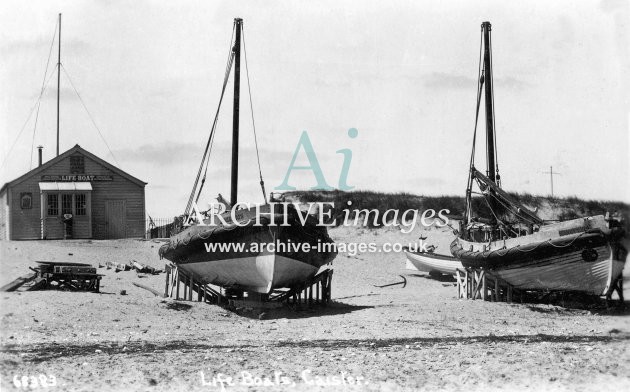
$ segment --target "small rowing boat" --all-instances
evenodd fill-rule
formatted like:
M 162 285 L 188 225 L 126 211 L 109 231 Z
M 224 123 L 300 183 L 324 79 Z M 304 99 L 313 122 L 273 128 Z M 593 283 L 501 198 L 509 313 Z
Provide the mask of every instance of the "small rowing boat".
M 444 255 L 431 252 L 416 252 L 406 249 L 405 252 L 407 258 L 406 265 L 406 269 L 427 272 L 431 275 L 444 274 L 451 275 L 455 275 L 457 269 L 463 270 L 463 266 L 459 260 L 451 255 Z

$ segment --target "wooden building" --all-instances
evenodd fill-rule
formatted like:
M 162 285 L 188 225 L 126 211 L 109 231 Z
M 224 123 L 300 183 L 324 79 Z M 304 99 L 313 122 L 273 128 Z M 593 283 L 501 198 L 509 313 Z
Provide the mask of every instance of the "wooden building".
M 146 183 L 130 175 L 83 149 L 78 144 L 74 147 L 43 164 L 40 151 L 39 166 L 18 178 L 3 185 L 0 191 L 0 238 L 13 240 L 79 238 L 108 239 L 136 237 L 143 237 L 145 230 L 145 197 L 144 188 Z

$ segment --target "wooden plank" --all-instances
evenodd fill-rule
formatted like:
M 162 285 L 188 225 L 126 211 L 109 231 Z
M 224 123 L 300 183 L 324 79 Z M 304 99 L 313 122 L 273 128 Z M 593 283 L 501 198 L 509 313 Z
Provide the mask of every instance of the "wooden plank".
M 188 300 L 191 301 L 193 300 L 193 285 L 194 283 L 192 275 L 189 277 L 188 284 Z
M 327 282 L 328 288 L 328 292 L 327 294 L 328 300 L 329 302 L 332 298 L 332 283 L 333 271 L 331 268 L 328 273 L 328 284 Z
M 180 291 L 180 283 L 181 279 L 180 277 L 179 268 L 177 273 L 176 288 L 176 300 L 178 300 L 181 298 L 179 297 Z
M 166 271 L 165 278 L 165 282 L 164 297 L 168 297 L 169 282 L 171 270 L 165 264 L 165 273 Z
M 465 288 L 466 289 L 465 296 L 466 299 L 470 299 L 471 296 L 470 289 L 471 284 L 470 271 L 471 270 L 467 269 L 465 271 L 465 277 L 466 281 Z
M 48 283 L 46 279 L 40 278 L 36 278 L 34 282 L 31 286 L 26 289 L 26 291 L 34 291 L 42 289 L 46 287 L 47 283 Z M 99 281 L 101 280 L 99 279 L 98 279 Z
M 147 266 L 134 260 L 131 260 L 130 262 L 131 266 L 140 272 L 144 271 L 145 270 Z
M 122 263 L 117 263 L 110 261 L 108 261 L 105 263 L 108 269 L 112 268 L 117 272 L 122 271 L 126 271 L 131 269 L 131 268 L 128 264 Z
M 456 283 L 458 294 L 458 299 L 464 298 L 463 293 L 463 289 L 465 285 L 463 274 L 459 269 L 456 269 L 456 273 L 455 278 L 456 276 L 457 285 Z
M 166 297 L 166 295 L 164 295 L 156 290 L 153 289 L 147 286 L 134 282 L 132 282 L 133 285 L 146 290 L 152 293 L 156 296 L 161 297 Z
M 138 272 L 145 273 L 158 274 L 162 272 L 162 271 L 155 268 L 142 263 L 138 262 L 135 260 L 131 260 L 130 263 L 131 268 L 135 268 Z
M 470 289 L 471 285 L 471 276 L 470 271 L 471 270 L 467 269 L 465 271 L 465 294 L 464 298 L 469 299 L 470 299 L 471 295 Z
M 37 273 L 33 271 L 33 273 L 20 277 L 9 283 L 1 287 L 0 286 L 0 291 L 7 292 L 15 291 L 18 288 L 26 283 L 31 281 L 35 279 L 37 277 Z
M 475 300 L 480 297 L 480 293 L 479 293 L 481 284 L 480 286 L 479 272 L 476 270 L 472 270 L 472 299 Z
M 176 267 L 171 270 L 171 275 L 169 285 L 169 294 L 168 296 L 172 298 L 173 296 L 174 289 L 176 282 L 176 277 L 178 273 L 178 268 Z
M 483 295 L 482 290 L 484 286 L 484 279 L 485 273 L 483 270 L 479 270 L 477 271 L 476 272 L 476 298 L 481 299 L 483 299 Z

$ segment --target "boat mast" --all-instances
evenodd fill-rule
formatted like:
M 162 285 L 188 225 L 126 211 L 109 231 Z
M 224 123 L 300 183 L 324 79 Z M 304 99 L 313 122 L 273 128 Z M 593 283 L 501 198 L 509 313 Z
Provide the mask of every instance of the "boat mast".
M 487 141 L 487 175 L 489 179 L 496 183 L 495 149 L 494 129 L 493 96 L 493 90 L 492 81 L 493 83 L 492 69 L 490 36 L 491 26 L 490 22 L 483 22 L 482 27 L 484 39 L 484 63 L 483 68 L 484 72 L 485 92 L 486 133 Z
M 496 157 L 494 127 L 493 82 L 491 50 L 491 23 L 486 21 L 482 23 L 482 28 L 484 44 L 483 76 L 485 84 L 485 103 L 486 125 L 487 170 L 486 175 L 493 183 L 497 184 L 498 177 L 496 171 Z M 491 219 L 493 223 L 496 222 L 495 215 L 497 208 L 497 202 L 494 197 L 494 191 L 490 190 L 491 197 L 488 198 L 489 206 L 493 213 Z
M 56 128 L 57 132 L 56 145 L 56 156 L 59 156 L 59 145 L 60 123 L 60 78 L 61 56 L 61 18 L 62 14 L 59 12 L 58 19 L 59 17 L 58 23 L 59 27 L 58 34 L 58 58 L 57 69 L 58 73 L 57 78 L 57 124 Z
M 235 206 L 237 202 L 238 180 L 239 126 L 239 111 L 240 89 L 240 69 L 241 47 L 242 18 L 235 18 L 235 43 L 233 49 L 235 59 L 234 64 L 235 68 L 234 79 L 234 95 L 233 118 L 232 159 L 231 168 L 231 198 L 230 200 L 231 206 Z

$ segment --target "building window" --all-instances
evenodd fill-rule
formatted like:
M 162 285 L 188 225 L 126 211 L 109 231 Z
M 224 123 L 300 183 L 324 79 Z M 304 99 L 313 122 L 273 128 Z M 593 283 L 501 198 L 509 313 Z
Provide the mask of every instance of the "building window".
M 59 211 L 58 210 L 58 194 L 48 194 L 47 197 L 47 215 L 50 216 L 57 216 Z
M 85 172 L 85 164 L 84 157 L 80 155 L 75 155 L 77 156 L 71 156 L 70 159 L 70 170 L 71 174 L 84 174 Z
M 32 193 L 30 192 L 24 192 L 20 194 L 20 203 L 21 209 L 31 209 L 32 207 Z
M 86 215 L 86 194 L 75 194 L 75 213 L 77 216 L 82 215 Z
M 62 194 L 62 215 L 68 214 L 72 214 L 72 194 Z

